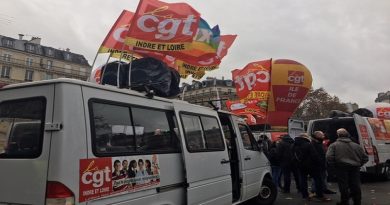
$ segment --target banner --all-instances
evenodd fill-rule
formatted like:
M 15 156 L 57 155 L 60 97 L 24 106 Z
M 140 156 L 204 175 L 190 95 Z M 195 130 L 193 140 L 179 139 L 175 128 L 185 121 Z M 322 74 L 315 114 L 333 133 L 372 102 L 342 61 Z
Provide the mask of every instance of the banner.
M 376 110 L 377 117 L 381 119 L 390 119 L 390 107 L 377 107 Z
M 205 57 L 201 57 L 195 58 L 184 55 L 180 55 L 181 52 L 178 52 L 177 56 L 176 65 L 182 78 L 186 78 L 189 75 L 196 73 L 204 75 L 205 71 L 211 71 L 219 68 L 219 64 L 220 64 L 222 59 L 226 56 L 229 49 L 233 43 L 237 35 L 222 35 L 219 43 L 216 54 L 212 57 L 207 56 Z M 196 75 L 198 77 L 201 75 Z
M 361 134 L 363 147 L 364 147 L 367 152 L 368 155 L 373 155 L 373 149 L 370 138 L 369 137 L 368 131 L 366 126 L 361 124 L 359 126 L 359 130 Z
M 384 140 L 389 141 L 390 139 L 390 130 L 387 129 L 389 121 L 387 120 L 380 119 L 376 118 L 368 118 L 368 121 L 374 133 L 376 141 L 377 140 Z
M 132 46 L 124 45 L 124 42 L 129 29 L 130 23 L 133 17 L 134 13 L 126 10 L 123 10 L 122 12 L 114 24 L 105 38 L 98 51 L 98 53 L 111 53 L 111 57 L 117 58 L 121 58 L 124 60 L 130 61 L 133 55 L 131 54 L 133 49 Z M 120 56 L 121 54 L 122 52 L 122 57 Z
M 192 59 L 197 58 L 206 59 L 216 56 L 217 50 L 221 39 L 219 27 L 218 25 L 212 28 L 209 25 L 204 19 L 200 18 L 199 24 L 198 28 L 191 45 L 190 49 L 181 51 L 171 52 L 167 52 L 167 54 L 180 59 Z
M 86 159 L 81 159 L 79 172 L 80 176 L 79 183 L 79 202 L 83 202 L 116 194 L 121 193 L 123 194 L 148 189 L 154 189 L 160 186 L 160 174 L 159 161 L 156 154 L 151 155 L 139 156 L 117 157 L 98 158 Z
M 245 115 L 249 114 L 253 115 L 256 119 L 261 119 L 266 117 L 266 106 L 259 104 L 259 100 L 244 100 L 246 99 L 242 100 L 226 101 L 226 105 L 229 111 L 237 115 Z
M 167 3 L 156 0 L 141 0 L 135 14 L 126 39 L 126 44 L 139 48 L 161 51 L 179 51 L 189 49 L 198 28 L 200 18 L 200 14 L 188 4 L 184 3 Z
M 265 122 L 267 114 L 268 101 L 270 89 L 271 73 L 271 60 L 266 60 L 264 61 L 259 61 L 250 63 L 241 70 L 237 69 L 232 71 L 233 80 L 235 84 L 237 94 L 240 99 L 240 103 L 234 102 L 236 103 L 229 106 L 227 102 L 227 106 L 233 113 L 240 114 L 253 114 L 256 118 L 257 123 Z M 239 107 L 241 109 L 233 109 Z

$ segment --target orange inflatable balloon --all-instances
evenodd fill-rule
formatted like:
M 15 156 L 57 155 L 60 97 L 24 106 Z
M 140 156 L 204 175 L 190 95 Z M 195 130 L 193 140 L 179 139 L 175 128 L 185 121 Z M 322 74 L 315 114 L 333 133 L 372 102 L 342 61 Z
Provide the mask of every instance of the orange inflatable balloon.
M 291 60 L 283 59 L 278 60 L 273 60 L 271 70 L 271 92 L 270 97 L 268 103 L 268 111 L 267 124 L 269 124 L 273 127 L 287 127 L 288 123 L 288 120 L 303 100 L 308 92 L 312 85 L 312 76 L 309 70 L 305 66 L 298 62 Z

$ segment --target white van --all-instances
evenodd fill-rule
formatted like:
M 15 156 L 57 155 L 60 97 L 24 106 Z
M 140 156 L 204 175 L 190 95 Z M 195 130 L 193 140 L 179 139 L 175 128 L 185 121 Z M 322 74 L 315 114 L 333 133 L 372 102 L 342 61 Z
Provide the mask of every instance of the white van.
M 352 140 L 360 144 L 369 156 L 369 160 L 361 169 L 361 171 L 383 177 L 385 179 L 390 180 L 390 120 L 374 118 L 363 117 L 357 114 L 353 114 L 353 116 L 347 117 L 339 117 L 311 120 L 308 125 L 308 134 L 310 135 L 319 130 L 324 132 L 325 136 L 329 138 L 330 142 L 334 142 L 336 139 L 336 130 L 340 128 L 345 128 L 350 133 Z
M 218 112 L 209 108 L 190 104 L 180 101 L 150 96 L 133 91 L 68 79 L 53 80 L 12 85 L 0 89 L 0 204 L 62 204 L 66 205 L 79 204 L 121 204 L 143 205 L 148 204 L 236 204 L 250 200 L 258 204 L 273 204 L 277 194 L 276 188 L 272 183 L 269 163 L 255 141 L 249 128 L 238 117 L 226 112 Z

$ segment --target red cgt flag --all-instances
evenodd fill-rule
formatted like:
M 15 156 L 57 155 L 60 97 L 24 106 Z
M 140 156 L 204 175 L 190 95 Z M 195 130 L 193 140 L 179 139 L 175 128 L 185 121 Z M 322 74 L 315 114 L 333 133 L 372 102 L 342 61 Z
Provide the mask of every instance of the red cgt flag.
M 271 71 L 271 60 L 266 60 L 264 61 L 259 61 L 250 63 L 243 68 L 242 70 L 236 69 L 232 71 L 232 74 L 236 89 L 237 94 L 240 99 L 256 99 L 265 97 L 268 98 L 268 95 L 264 97 L 264 92 L 268 94 L 270 89 Z
M 271 67 L 272 60 L 266 60 L 264 61 L 259 61 L 250 63 L 241 70 L 236 69 L 232 71 L 232 74 L 236 89 L 237 94 L 240 98 L 240 102 L 230 105 L 230 110 L 235 113 L 240 113 L 253 114 L 258 119 L 257 123 L 265 121 L 267 115 L 268 107 L 268 102 L 270 93 Z
M 128 51 L 132 50 L 133 49 L 128 46 L 123 47 L 123 44 L 127 33 L 129 29 L 130 23 L 134 13 L 126 10 L 123 10 L 122 12 L 112 27 L 102 43 L 101 47 L 100 47 L 98 52 L 101 53 L 116 52 L 120 52 L 122 48 Z
M 185 3 L 167 3 L 156 0 L 141 0 L 133 19 L 128 36 L 126 43 L 134 46 L 135 47 L 152 50 L 165 51 L 176 51 L 188 49 L 197 31 L 200 17 L 199 13 L 189 5 Z

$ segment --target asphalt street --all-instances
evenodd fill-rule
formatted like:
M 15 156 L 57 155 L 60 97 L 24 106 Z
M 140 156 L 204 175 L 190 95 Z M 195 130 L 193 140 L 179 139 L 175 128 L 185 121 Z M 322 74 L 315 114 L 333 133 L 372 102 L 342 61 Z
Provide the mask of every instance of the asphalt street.
M 365 179 L 362 185 L 362 205 L 390 205 L 390 181 L 385 182 L 371 179 Z M 295 185 L 292 185 L 291 193 L 287 194 L 279 192 L 275 205 L 290 205 L 321 204 L 330 204 L 334 205 L 339 201 L 340 197 L 339 193 L 332 195 L 325 195 L 333 200 L 329 202 L 319 202 L 314 200 L 309 202 L 302 200 L 301 195 L 297 193 L 295 189 Z M 337 183 L 333 182 L 329 183 L 330 190 L 331 189 L 338 192 Z M 352 201 L 349 202 L 352 204 Z

